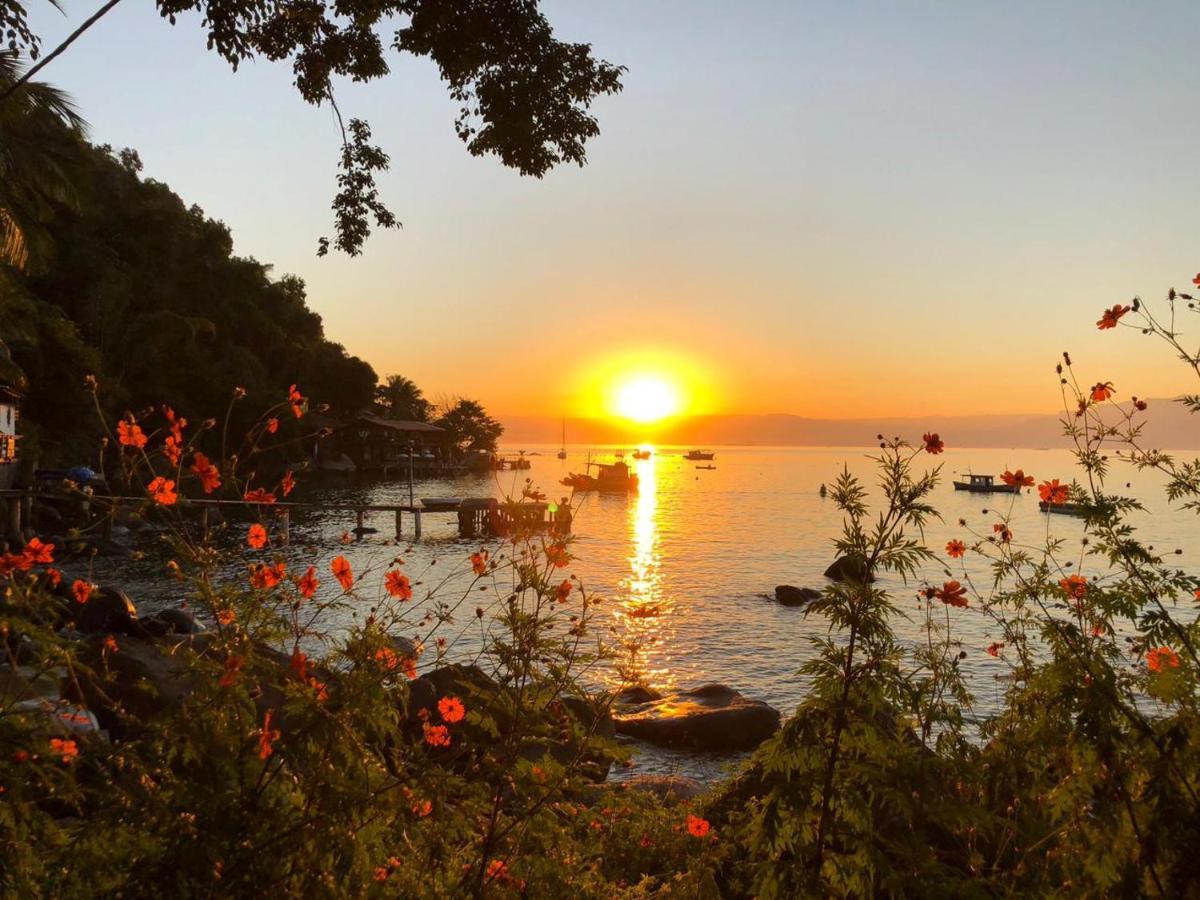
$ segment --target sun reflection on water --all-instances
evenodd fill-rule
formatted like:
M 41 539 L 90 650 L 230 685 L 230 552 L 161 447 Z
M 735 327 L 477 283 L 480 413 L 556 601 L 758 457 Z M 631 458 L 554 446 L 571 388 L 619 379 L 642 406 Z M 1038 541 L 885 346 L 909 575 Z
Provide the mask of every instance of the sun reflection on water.
M 631 672 L 646 683 L 656 687 L 671 686 L 673 681 L 668 650 L 674 602 L 664 593 L 660 567 L 658 519 L 658 490 L 655 455 L 647 459 L 637 459 L 634 464 L 639 481 L 638 493 L 631 510 L 630 523 L 632 538 L 631 554 L 628 559 L 630 572 L 621 582 L 622 599 L 614 614 L 618 628 L 626 640 L 640 648 L 630 664 Z

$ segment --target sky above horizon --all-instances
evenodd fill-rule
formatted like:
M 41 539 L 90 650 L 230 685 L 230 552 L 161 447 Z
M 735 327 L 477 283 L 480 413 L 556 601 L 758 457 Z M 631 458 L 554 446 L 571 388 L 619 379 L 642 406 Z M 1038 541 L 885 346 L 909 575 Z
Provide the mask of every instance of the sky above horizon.
M 1193 72 L 1200 6 L 1182 3 L 909 3 L 626 0 L 542 4 L 560 39 L 591 42 L 597 56 L 628 67 L 622 93 L 594 104 L 602 134 L 588 145 L 589 165 L 527 180 L 490 158 L 473 159 L 453 133 L 454 106 L 431 63 L 394 54 L 392 77 L 338 89 L 344 113 L 367 119 L 393 162 L 380 190 L 405 228 L 372 236 L 362 257 L 315 257 L 317 236 L 330 233 L 339 134 L 328 110 L 305 105 L 291 85 L 291 67 L 259 60 L 234 73 L 206 45 L 196 16 L 171 27 L 147 5 L 120 4 L 40 76 L 74 94 L 97 142 L 137 148 L 146 171 L 230 226 L 238 252 L 302 277 L 329 336 L 385 374 L 410 376 L 431 396 L 472 395 L 500 415 L 594 415 L 600 393 L 623 370 L 663 368 L 684 383 L 688 412 L 780 413 L 839 418 L 1055 411 L 1060 406 L 1054 363 L 1070 349 L 1082 380 L 1113 380 L 1121 395 L 1168 396 L 1195 389 L 1163 346 L 1132 331 L 1098 332 L 1093 324 L 1107 305 L 1187 287 L 1200 262 L 1187 211 L 1196 205 L 1195 148 L 1200 142 L 1200 77 Z M 66 16 L 39 8 L 35 22 L 49 50 L 96 8 L 65 0 Z

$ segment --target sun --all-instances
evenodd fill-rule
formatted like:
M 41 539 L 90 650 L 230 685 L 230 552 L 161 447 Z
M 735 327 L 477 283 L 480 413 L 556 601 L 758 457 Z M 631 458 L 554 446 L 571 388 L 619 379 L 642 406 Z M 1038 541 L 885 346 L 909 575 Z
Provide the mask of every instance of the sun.
M 654 423 L 678 414 L 682 409 L 683 401 L 679 387 L 667 377 L 651 374 L 641 374 L 621 380 L 613 390 L 611 404 L 612 412 L 621 417 L 642 424 Z

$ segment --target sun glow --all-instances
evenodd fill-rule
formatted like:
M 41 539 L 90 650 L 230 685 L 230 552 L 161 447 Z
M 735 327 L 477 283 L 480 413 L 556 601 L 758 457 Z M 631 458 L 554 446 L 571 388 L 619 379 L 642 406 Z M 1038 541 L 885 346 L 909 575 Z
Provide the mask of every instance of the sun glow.
M 664 376 L 643 374 L 628 378 L 615 386 L 611 403 L 612 413 L 641 424 L 654 423 L 679 413 L 683 407 L 680 388 Z

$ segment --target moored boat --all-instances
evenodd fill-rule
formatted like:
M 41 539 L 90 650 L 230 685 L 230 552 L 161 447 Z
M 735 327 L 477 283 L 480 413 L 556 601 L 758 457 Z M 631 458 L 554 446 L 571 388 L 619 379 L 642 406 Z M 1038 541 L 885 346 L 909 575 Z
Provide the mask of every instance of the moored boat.
M 588 467 L 596 469 L 596 474 L 586 473 L 571 473 L 560 482 L 565 486 L 570 487 L 577 491 L 630 492 L 637 490 L 639 481 L 637 475 L 630 472 L 627 464 L 622 461 L 610 464 L 588 463 Z
M 715 455 L 712 451 L 692 450 L 685 454 L 684 459 L 696 461 L 706 461 L 713 460 Z
M 968 481 L 953 480 L 955 490 L 964 491 L 988 493 L 998 492 L 1003 493 L 1020 493 L 1020 486 L 1015 484 L 996 483 L 993 475 L 980 475 L 968 473 Z
M 650 459 L 652 454 L 650 450 L 635 450 L 632 455 L 634 459 L 641 460 L 646 460 Z
M 1039 502 L 1039 509 L 1045 513 L 1052 513 L 1079 517 L 1083 517 L 1087 515 L 1087 510 L 1083 505 L 1076 503 L 1069 502 L 1063 503 L 1050 503 L 1043 500 Z

